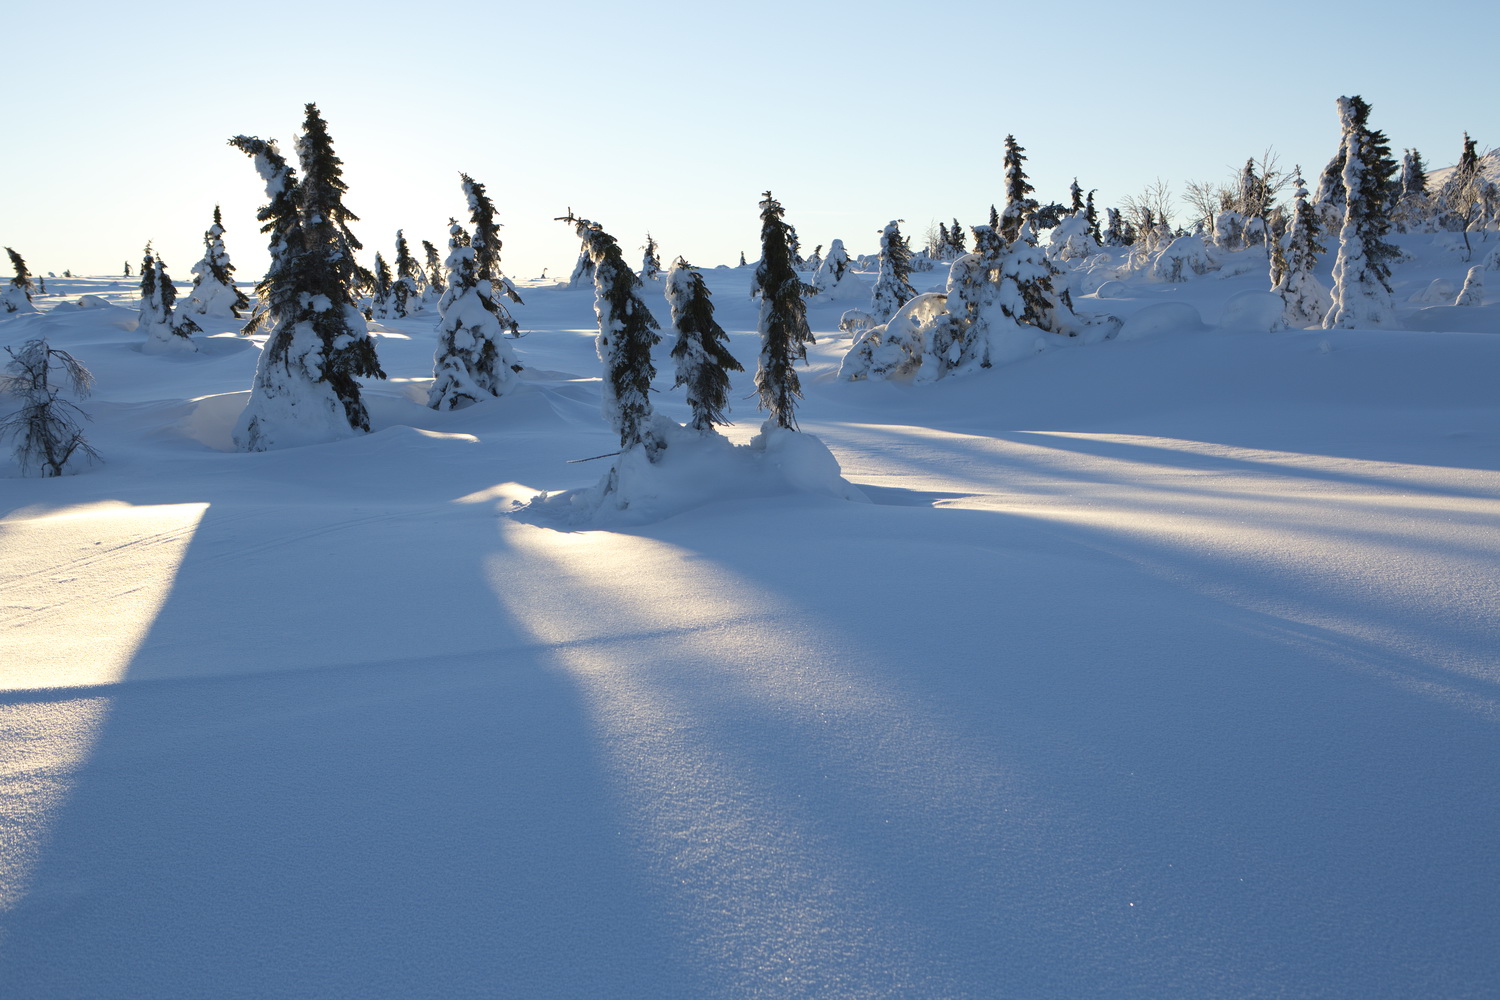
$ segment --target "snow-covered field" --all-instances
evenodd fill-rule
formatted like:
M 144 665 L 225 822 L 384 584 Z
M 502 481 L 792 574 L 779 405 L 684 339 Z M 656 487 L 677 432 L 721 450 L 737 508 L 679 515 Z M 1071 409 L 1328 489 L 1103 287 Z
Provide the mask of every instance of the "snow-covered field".
M 1406 300 L 1438 276 L 1462 284 L 1466 268 L 1446 236 L 1420 235 L 1395 275 L 1404 331 L 1253 331 L 1219 327 L 1231 294 L 1266 287 L 1264 256 L 1232 255 L 1223 270 L 1175 286 L 1133 279 L 1076 304 L 1127 318 L 1162 301 L 1191 304 L 1204 323 L 1155 322 L 1155 336 L 1054 348 L 990 372 L 928 384 L 838 381 L 840 303 L 816 302 L 800 425 L 828 445 L 857 492 L 846 498 L 732 481 L 665 496 L 639 522 L 580 528 L 518 503 L 596 483 L 617 443 L 600 418 L 591 293 L 522 284 L 521 390 L 456 413 L 426 409 L 434 317 L 375 324 L 388 381 L 367 384 L 375 433 L 338 443 L 244 455 L 229 449 L 258 351 L 225 320 L 193 355 L 142 355 L 128 280 L 50 278 L 43 310 L 90 292 L 118 304 L 0 320 L 0 346 L 44 334 L 97 374 L 88 436 L 106 462 L 64 479 L 22 479 L 0 458 L 0 997 L 10 998 L 535 997 L 1496 998 L 1500 979 L 1500 306 L 1426 310 Z M 706 273 L 737 357 L 753 370 L 757 350 L 747 268 Z M 736 443 L 758 432 L 750 372 L 735 380 Z M 658 411 L 688 418 L 661 345 Z

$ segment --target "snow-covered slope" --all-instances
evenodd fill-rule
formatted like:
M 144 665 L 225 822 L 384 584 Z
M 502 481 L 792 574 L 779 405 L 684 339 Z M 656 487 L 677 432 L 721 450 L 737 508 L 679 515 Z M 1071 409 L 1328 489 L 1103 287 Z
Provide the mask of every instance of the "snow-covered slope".
M 1129 276 L 1104 299 L 1078 293 L 1078 308 L 1130 317 L 1148 305 L 1185 302 L 1203 322 L 1155 324 L 1142 339 L 1059 343 L 1024 362 L 928 385 L 837 381 L 842 303 L 812 303 L 813 347 L 799 422 L 829 447 L 858 497 L 731 483 L 656 510 L 659 520 L 588 530 L 512 512 L 539 493 L 589 489 L 618 443 L 601 422 L 589 293 L 524 287 L 521 389 L 504 398 L 445 414 L 424 407 L 434 341 L 430 317 L 373 325 L 388 382 L 367 384 L 374 434 L 332 444 L 247 455 L 227 450 L 258 352 L 226 322 L 190 356 L 143 356 L 126 310 L 51 308 L 86 291 L 127 302 L 124 281 L 49 279 L 51 312 L 0 322 L 0 346 L 44 334 L 96 371 L 90 437 L 106 463 L 62 479 L 0 478 L 0 990 L 7 997 L 1450 997 L 1493 997 L 1500 969 L 1500 421 L 1500 327 L 1494 307 L 1424 314 L 1406 296 L 1468 267 L 1441 237 L 1418 236 L 1396 277 L 1405 331 L 1239 331 L 1218 328 L 1231 293 L 1265 287 L 1264 258 L 1231 254 L 1223 270 L 1176 286 Z M 750 368 L 758 351 L 745 269 L 706 272 L 734 353 Z M 735 380 L 733 442 L 757 434 L 750 372 Z M 674 420 L 688 416 L 667 375 L 653 403 Z

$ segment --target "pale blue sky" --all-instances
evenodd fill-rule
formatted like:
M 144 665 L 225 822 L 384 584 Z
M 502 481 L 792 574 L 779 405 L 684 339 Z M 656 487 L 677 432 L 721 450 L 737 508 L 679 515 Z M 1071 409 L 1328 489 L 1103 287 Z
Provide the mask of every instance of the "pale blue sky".
M 443 246 L 448 216 L 462 214 L 459 170 L 487 184 L 507 228 L 503 267 L 520 278 L 569 270 L 577 240 L 553 218 L 569 208 L 603 223 L 635 260 L 649 228 L 667 258 L 680 254 L 705 267 L 758 255 L 757 200 L 770 187 L 808 247 L 842 237 L 852 252 L 872 251 L 881 225 L 897 217 L 919 238 L 933 219 L 983 222 L 990 203 L 1002 204 L 1002 138 L 1011 131 L 1028 150 L 1028 170 L 1042 200 L 1064 200 L 1073 175 L 1106 206 L 1162 177 L 1179 194 L 1189 180 L 1218 180 L 1268 146 L 1315 174 L 1337 147 L 1336 96 L 1362 93 L 1396 150 L 1415 145 L 1434 167 L 1454 161 L 1466 128 L 1486 147 L 1500 142 L 1489 62 L 1500 14 L 1468 1 L 1260 9 L 1170 2 L 1144 6 L 1087 2 L 1048 8 L 960 0 L 940 6 L 769 2 L 713 8 L 595 3 L 501 4 L 466 21 L 451 4 L 417 18 L 413 3 L 147 6 L 88 1 L 48 14 L 34 6 L 9 15 L 7 78 L 26 103 L 10 115 L 0 171 L 0 242 L 17 248 L 37 271 L 115 272 L 153 239 L 178 279 L 187 280 L 215 202 L 224 206 L 228 248 L 243 278 L 258 278 L 266 257 L 252 214 L 264 198 L 250 161 L 225 143 L 237 132 L 279 139 L 289 154 L 307 100 L 318 102 L 343 160 L 367 264 L 378 248 L 389 257 L 396 229 Z

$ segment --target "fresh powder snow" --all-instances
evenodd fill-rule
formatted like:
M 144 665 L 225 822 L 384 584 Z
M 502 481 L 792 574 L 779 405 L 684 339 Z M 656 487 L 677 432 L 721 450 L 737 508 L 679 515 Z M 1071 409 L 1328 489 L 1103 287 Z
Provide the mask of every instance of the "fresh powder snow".
M 732 356 L 730 425 L 700 432 L 662 343 L 650 403 L 661 450 L 654 463 L 603 420 L 593 289 L 522 280 L 515 382 L 460 409 L 430 409 L 435 315 L 387 318 L 369 328 L 388 379 L 359 379 L 371 433 L 353 434 L 332 393 L 288 396 L 273 451 L 241 452 L 233 444 L 265 340 L 207 311 L 192 354 L 145 353 L 134 278 L 49 278 L 34 312 L 0 317 L 0 348 L 43 338 L 93 371 L 83 428 L 102 461 L 38 479 L 0 456 L 0 995 L 17 998 L 809 997 L 1250 998 L 1493 997 L 1500 978 L 1500 305 L 1452 305 L 1475 262 L 1451 233 L 1404 233 L 1389 320 L 1379 329 L 1290 329 L 1260 248 L 1212 251 L 1222 269 L 1157 281 L 1118 247 L 1059 262 L 1053 291 L 1070 293 L 1080 336 L 1023 327 L 940 269 L 912 274 L 915 294 L 944 293 L 947 315 L 986 314 L 993 344 L 936 380 L 898 364 L 882 379 L 841 380 L 847 296 L 812 294 L 796 430 L 762 426 L 751 381 L 760 347 L 750 268 L 704 268 Z M 665 331 L 672 321 L 660 289 L 643 297 Z M 319 350 L 312 333 L 294 329 L 292 353 Z M 1411 301 L 1437 280 L 1450 289 L 1441 301 Z M 850 269 L 823 289 L 874 281 Z

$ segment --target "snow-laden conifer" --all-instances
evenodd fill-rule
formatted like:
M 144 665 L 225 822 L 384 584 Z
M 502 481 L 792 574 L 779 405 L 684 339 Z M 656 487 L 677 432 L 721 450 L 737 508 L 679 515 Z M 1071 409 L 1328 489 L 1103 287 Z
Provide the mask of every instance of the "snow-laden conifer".
M 224 230 L 219 206 L 215 206 L 212 224 L 204 235 L 204 255 L 191 269 L 194 279 L 192 290 L 177 310 L 184 315 L 239 319 L 249 307 L 248 299 L 233 280 L 234 269 L 223 243 Z
M 842 240 L 836 239 L 831 243 L 827 254 L 822 260 L 814 275 L 812 285 L 816 294 L 832 299 L 847 298 L 861 287 L 852 276 L 852 265 Z
M 1399 252 L 1383 240 L 1390 224 L 1387 210 L 1385 185 L 1394 169 L 1383 135 L 1367 127 L 1368 105 L 1358 96 L 1337 99 L 1343 131 L 1344 160 L 1342 174 L 1346 209 L 1333 274 L 1335 284 L 1330 308 L 1323 320 L 1323 328 L 1361 328 L 1391 324 L 1396 319 L 1389 284 L 1389 263 Z
M 191 317 L 174 315 L 176 290 L 161 259 L 153 255 L 151 245 L 147 243 L 140 271 L 141 276 L 138 330 L 147 336 L 140 349 L 145 353 L 193 353 L 198 349 L 190 339 L 192 333 L 201 332 Z
M 1319 241 L 1321 229 L 1318 213 L 1310 203 L 1308 190 L 1298 166 L 1294 194 L 1296 206 L 1287 241 L 1284 273 L 1271 289 L 1281 296 L 1284 303 L 1284 320 L 1290 328 L 1304 328 L 1321 323 L 1331 304 L 1328 291 L 1315 276 L 1316 263 L 1326 250 Z
M 13 276 L 0 294 L 0 312 L 7 314 L 37 312 L 32 302 L 32 295 L 35 287 L 26 262 L 20 254 L 10 247 L 5 247 L 13 268 Z
M 595 288 L 595 262 L 591 254 L 588 244 L 584 243 L 580 250 L 580 254 L 568 281 L 568 289 Z
M 597 351 L 604 368 L 601 408 L 608 425 L 618 433 L 622 453 L 641 447 L 650 462 L 655 462 L 666 447 L 666 440 L 658 428 L 649 395 L 655 372 L 650 350 L 660 341 L 658 322 L 640 297 L 641 281 L 625 261 L 617 241 L 598 224 L 569 214 L 561 220 L 573 225 L 591 261 L 595 287 L 595 310 L 598 324 Z
M 1431 211 L 1426 168 L 1419 151 L 1407 148 L 1404 152 L 1400 175 L 1400 196 L 1393 214 L 1393 220 L 1399 231 L 1421 231 L 1428 228 Z
M 804 288 L 793 266 L 783 207 L 768 190 L 761 201 L 762 239 L 761 259 L 756 269 L 752 290 L 760 296 L 758 327 L 761 337 L 761 349 L 755 381 L 761 408 L 769 412 L 767 424 L 796 431 L 795 400 L 801 396 L 800 381 L 795 370 L 795 362 L 806 359 L 806 348 L 814 339 L 806 318 Z
M 273 327 L 261 355 L 249 402 L 236 427 L 233 438 L 242 450 L 253 451 L 327 441 L 369 431 L 369 421 L 356 378 L 383 377 L 364 318 L 356 308 L 354 290 L 363 279 L 353 252 L 361 247 L 347 225 L 357 219 L 343 203 L 342 161 L 334 154 L 331 139 L 315 105 L 309 103 L 297 148 L 302 174 L 299 179 L 271 143 L 241 135 L 230 142 L 254 158 L 270 199 L 259 215 L 271 237 L 272 265 L 260 286 L 263 321 Z
M 1464 284 L 1453 304 L 1457 306 L 1484 306 L 1484 298 L 1483 275 L 1485 269 L 1483 265 L 1475 265 L 1468 270 Z
M 520 327 L 499 299 L 495 285 L 503 281 L 499 268 L 500 235 L 492 202 L 483 185 L 464 173 L 461 178 L 473 228 L 470 236 L 455 222 L 451 224 L 445 293 L 439 304 L 438 345 L 434 358 L 434 380 L 427 403 L 435 409 L 458 409 L 489 397 L 503 395 L 515 384 L 520 367 L 504 339 L 507 334 L 515 335 Z
M 879 254 L 879 266 L 876 283 L 872 295 L 870 314 L 878 324 L 885 322 L 903 305 L 917 295 L 909 280 L 911 269 L 910 253 L 900 232 L 898 220 L 893 220 L 885 226 L 880 235 Z
M 1020 229 L 1017 240 L 1007 245 L 1002 252 L 1000 264 L 1000 288 L 998 302 L 1003 313 L 1017 322 L 1050 332 L 1075 336 L 1081 323 L 1073 312 L 1070 294 L 1065 287 L 1059 289 L 1061 275 L 1051 264 L 1038 244 L 1032 224 L 1026 223 Z
M 446 281 L 444 276 L 442 262 L 437 249 L 430 241 L 423 240 L 422 245 L 424 249 L 426 266 L 424 287 L 422 293 L 423 309 L 435 306 L 446 290 Z
M 389 266 L 381 253 L 377 251 L 373 270 L 374 280 L 373 286 L 370 290 L 370 306 L 373 318 L 382 319 L 390 318 L 392 306 L 392 276 Z
M 726 333 L 715 319 L 711 294 L 700 272 L 679 256 L 666 274 L 665 292 L 678 338 L 670 353 L 676 363 L 675 387 L 684 386 L 693 415 L 689 426 L 704 432 L 711 431 L 714 425 L 730 423 L 724 413 L 728 409 L 729 371 L 743 371 L 742 365 L 729 353 Z
M 22 408 L 0 420 L 0 440 L 9 439 L 14 442 L 14 455 L 23 475 L 61 476 L 75 455 L 98 461 L 99 455 L 85 440 L 77 418 L 89 419 L 76 404 L 61 398 L 61 392 L 68 391 L 81 398 L 88 395 L 94 383 L 92 374 L 68 352 L 50 347 L 44 338 L 27 340 L 18 348 L 4 348 L 11 358 L 5 367 L 8 374 L 0 375 L 0 394 L 19 398 Z
M 1006 203 L 1004 211 L 999 217 L 997 231 L 1010 244 L 1017 240 L 1023 221 L 1038 208 L 1037 200 L 1028 197 L 1034 190 L 1024 171 L 1025 151 L 1011 134 L 1005 137 L 1004 167 L 1006 187 Z
M 643 255 L 640 276 L 643 281 L 655 280 L 661 277 L 661 263 L 658 246 L 648 231 L 646 238 L 646 244 L 642 247 Z
M 394 318 L 404 318 L 421 307 L 420 293 L 423 282 L 421 267 L 412 255 L 403 230 L 398 230 L 395 244 L 394 273 L 391 285 L 391 313 Z

